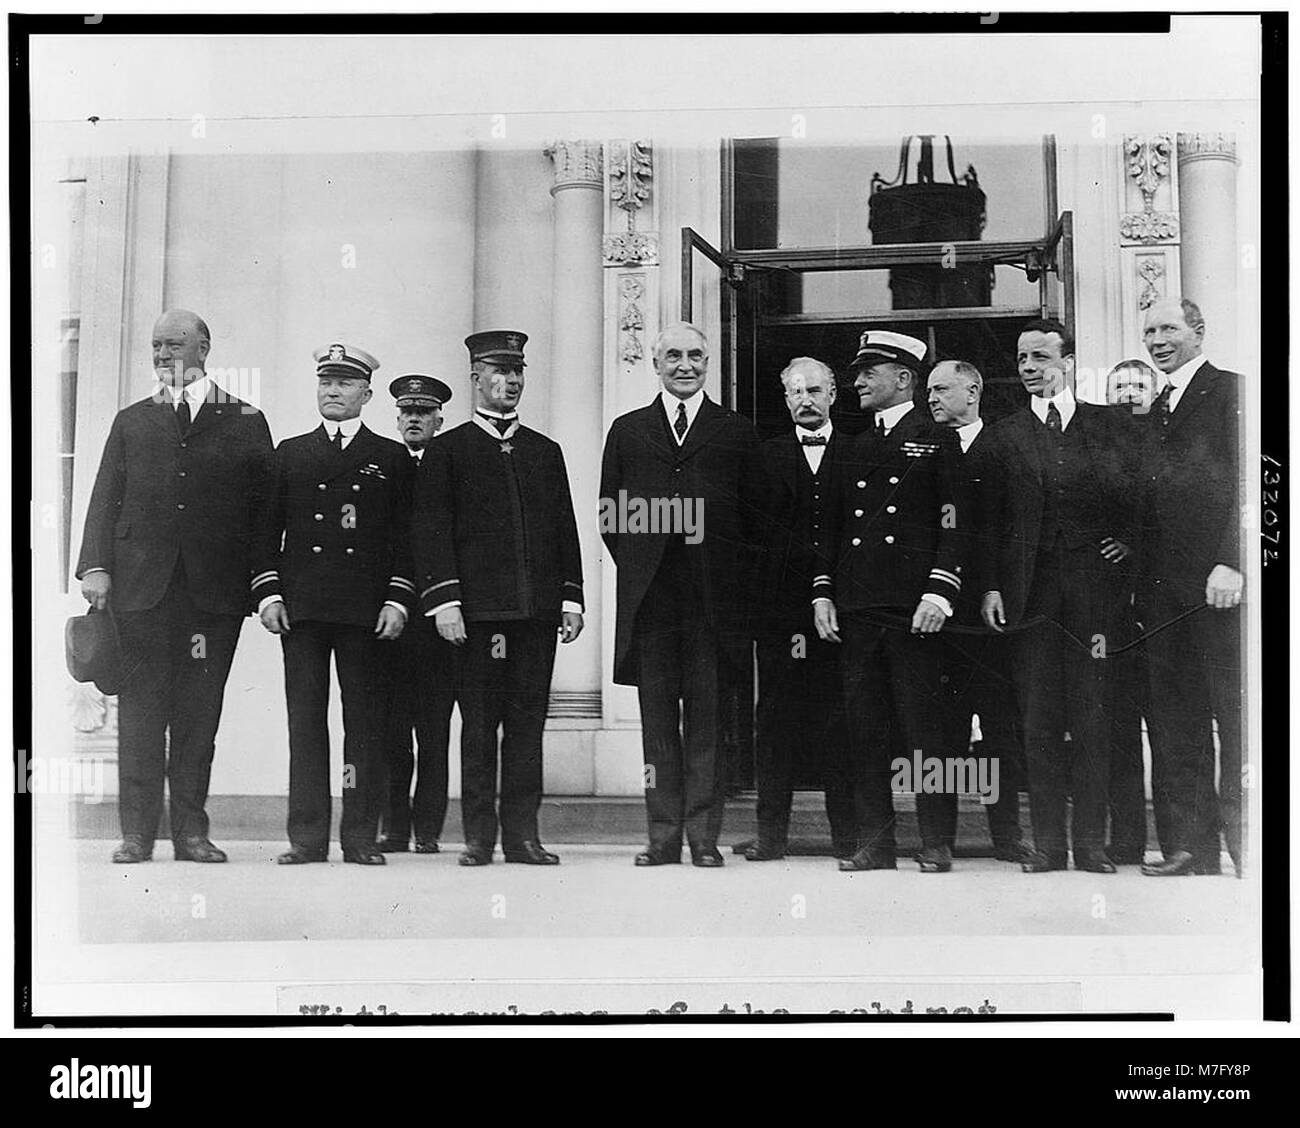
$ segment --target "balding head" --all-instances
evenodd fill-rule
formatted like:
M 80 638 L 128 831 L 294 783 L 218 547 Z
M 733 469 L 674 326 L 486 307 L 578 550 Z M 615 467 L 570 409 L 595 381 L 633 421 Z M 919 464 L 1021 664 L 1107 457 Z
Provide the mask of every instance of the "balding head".
M 963 360 L 945 360 L 936 364 L 929 377 L 927 387 L 927 402 L 934 420 L 943 426 L 961 427 L 975 422 L 979 418 L 983 381 L 980 372 L 973 364 Z
M 153 367 L 158 378 L 175 387 L 191 383 L 205 374 L 205 364 L 210 344 L 210 335 L 206 323 L 196 314 L 188 310 L 174 309 L 163 313 L 155 324 L 152 336 Z

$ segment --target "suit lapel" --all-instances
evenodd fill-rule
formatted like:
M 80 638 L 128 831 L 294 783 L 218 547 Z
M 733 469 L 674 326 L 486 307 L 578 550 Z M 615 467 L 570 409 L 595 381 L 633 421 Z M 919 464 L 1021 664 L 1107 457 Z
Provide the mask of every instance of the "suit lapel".
M 1214 388 L 1218 371 L 1207 361 L 1195 374 L 1188 384 L 1179 400 L 1176 408 L 1169 417 L 1166 431 L 1172 432 L 1182 427 L 1205 401 L 1208 395 Z
M 727 414 L 705 396 L 692 424 L 687 432 L 685 439 L 677 451 L 677 461 L 680 462 L 690 458 L 706 443 L 725 421 Z
M 793 498 L 798 496 L 798 487 L 799 461 L 805 461 L 800 443 L 796 441 L 793 432 L 782 436 L 782 441 L 776 446 L 779 475 Z M 829 445 L 823 458 L 829 457 Z
M 202 433 L 223 422 L 228 412 L 239 410 L 239 404 L 214 384 L 210 384 L 208 394 L 201 409 L 193 419 L 189 432 L 190 436 Z
M 170 396 L 165 392 L 161 392 L 161 398 L 151 405 L 147 414 L 154 425 L 158 427 L 173 439 L 179 439 L 181 433 L 175 407 Z

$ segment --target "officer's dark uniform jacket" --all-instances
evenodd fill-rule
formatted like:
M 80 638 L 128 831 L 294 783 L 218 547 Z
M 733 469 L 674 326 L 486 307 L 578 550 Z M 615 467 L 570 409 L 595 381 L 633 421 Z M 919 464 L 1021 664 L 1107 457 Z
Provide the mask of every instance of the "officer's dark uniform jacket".
M 472 420 L 442 435 L 427 448 L 418 472 L 412 524 L 413 547 L 419 576 L 419 606 L 422 614 L 459 600 L 466 621 L 558 620 L 566 602 L 581 610 L 583 599 L 581 552 L 562 449 L 547 436 L 516 423 L 502 437 L 490 425 Z
M 409 516 L 414 476 L 410 455 L 400 443 L 378 436 L 363 425 L 341 453 L 334 448 L 323 425 L 310 432 L 282 441 L 274 453 L 272 477 L 258 524 L 252 591 L 255 602 L 277 595 L 284 600 L 291 625 L 296 620 L 332 622 L 372 627 L 383 603 L 394 602 L 411 612 L 415 596 L 409 545 Z
M 871 431 L 836 445 L 832 503 L 829 507 L 824 568 L 813 582 L 813 596 L 833 598 L 839 613 L 865 612 L 880 615 L 883 623 L 903 615 L 909 619 L 923 594 L 944 596 L 955 609 L 960 596 L 967 545 L 957 529 L 960 516 L 952 460 L 961 453 L 951 429 L 937 427 L 920 408 L 913 407 L 883 439 Z

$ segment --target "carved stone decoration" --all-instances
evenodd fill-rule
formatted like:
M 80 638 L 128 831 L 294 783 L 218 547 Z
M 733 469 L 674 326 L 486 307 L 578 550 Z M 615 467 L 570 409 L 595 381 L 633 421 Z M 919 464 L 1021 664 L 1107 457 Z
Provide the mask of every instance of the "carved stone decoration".
M 1169 134 L 1156 134 L 1148 137 L 1140 135 L 1126 136 L 1124 141 L 1127 173 L 1141 191 L 1145 211 L 1153 211 L 1153 202 L 1157 190 L 1169 174 L 1169 159 L 1173 144 Z
M 1179 133 L 1177 139 L 1177 154 L 1180 165 L 1192 160 L 1203 159 L 1217 159 L 1235 162 L 1237 158 L 1235 133 Z
M 644 265 L 658 265 L 659 257 L 658 236 L 654 233 L 629 231 L 618 233 L 607 234 L 603 238 L 603 258 L 606 266 Z
M 69 702 L 71 722 L 74 730 L 81 733 L 103 733 L 116 727 L 116 699 L 107 697 L 92 683 L 71 683 L 69 690 Z
M 634 365 L 645 357 L 642 339 L 645 323 L 644 316 L 640 303 L 645 293 L 644 279 L 640 276 L 629 273 L 619 281 L 619 310 L 618 319 L 619 337 L 618 344 L 620 360 L 626 365 Z
M 1121 235 L 1125 241 L 1149 244 L 1178 241 L 1179 235 L 1178 217 L 1172 213 L 1164 212 L 1147 211 L 1140 213 L 1130 213 L 1121 217 L 1120 225 Z
M 1136 274 L 1139 285 L 1138 306 L 1140 311 L 1145 311 L 1164 296 L 1166 269 L 1163 254 L 1142 255 L 1136 259 Z
M 629 213 L 629 227 L 633 226 L 636 211 L 646 205 L 649 200 L 653 175 L 652 144 L 649 140 L 630 141 L 616 141 L 611 144 L 609 177 L 611 202 Z
M 552 195 L 563 189 L 581 187 L 603 190 L 604 181 L 603 166 L 603 147 L 601 142 L 580 140 L 557 140 L 548 144 L 543 151 L 553 161 L 555 182 L 551 190 Z

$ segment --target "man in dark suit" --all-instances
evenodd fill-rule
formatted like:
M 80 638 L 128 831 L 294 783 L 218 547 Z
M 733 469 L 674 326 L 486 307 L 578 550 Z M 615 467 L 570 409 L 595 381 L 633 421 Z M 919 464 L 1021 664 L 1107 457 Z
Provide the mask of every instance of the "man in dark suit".
M 1110 783 L 1110 824 L 1107 855 L 1117 865 L 1141 865 L 1145 859 L 1147 836 L 1147 808 L 1142 729 L 1143 718 L 1149 715 L 1149 677 L 1145 642 L 1114 655 L 1108 713 L 1111 733 Z M 1160 422 L 1151 409 L 1161 387 L 1162 376 L 1142 360 L 1135 358 L 1120 362 L 1107 374 L 1106 387 L 1107 402 L 1129 411 L 1139 432 Z M 1124 630 L 1125 637 L 1139 638 L 1144 632 L 1136 600 L 1125 612 L 1129 621 Z M 1133 546 L 1139 562 L 1144 556 L 1140 542 Z
M 750 610 L 765 499 L 763 467 L 757 435 L 748 420 L 711 402 L 703 391 L 708 369 L 708 344 L 701 330 L 684 322 L 662 329 L 653 346 L 653 364 L 664 388 L 648 406 L 616 418 L 605 441 L 601 482 L 601 534 L 618 570 L 614 681 L 637 686 L 641 712 L 649 843 L 634 859 L 638 867 L 680 863 L 683 833 L 696 866 L 711 868 L 725 864 L 717 848 L 726 790 L 718 748 L 719 681 L 752 660 Z
M 462 718 L 462 801 L 465 841 L 459 865 L 482 866 L 492 862 L 499 827 L 505 861 L 533 865 L 556 865 L 560 857 L 542 847 L 538 822 L 543 782 L 543 734 L 558 635 L 566 644 L 578 638 L 584 624 L 581 553 L 563 453 L 555 441 L 519 423 L 518 406 L 524 387 L 524 333 L 488 330 L 465 338 L 470 357 L 475 416 L 429 446 L 418 474 L 413 534 L 423 614 L 433 617 L 440 639 L 459 648 L 459 702 Z M 499 729 L 500 804 L 497 808 L 498 738 Z
M 834 854 L 847 858 L 856 848 L 851 786 L 847 772 L 847 735 L 844 723 L 837 647 L 819 638 L 813 626 L 810 590 L 823 550 L 836 450 L 842 440 L 829 417 L 837 392 L 834 372 L 820 360 L 802 356 L 791 361 L 780 376 L 794 427 L 762 444 L 771 487 L 761 595 L 762 619 L 756 623 L 758 690 L 755 770 L 757 790 L 758 838 L 744 850 L 747 861 L 766 861 L 785 856 L 795 768 L 799 761 L 821 765 Z
M 967 583 L 965 597 L 957 602 L 953 626 L 964 629 L 944 631 L 942 659 L 948 755 L 962 757 L 969 755 L 973 715 L 980 717 L 980 755 L 998 763 L 998 795 L 985 807 L 995 856 L 1002 861 L 1023 862 L 1031 851 L 1022 840 L 1019 821 L 1019 791 L 1024 780 L 1023 745 L 1014 683 L 1010 673 L 1010 649 L 1004 640 L 987 631 L 980 620 L 978 583 Z M 977 538 L 981 522 L 978 507 L 989 434 L 980 413 L 983 385 L 982 375 L 974 365 L 962 360 L 944 360 L 935 365 L 927 381 L 928 406 L 936 423 L 953 429 L 960 446 L 958 527 L 967 533 L 968 560 L 978 559 Z M 957 799 L 956 794 L 943 796 L 950 847 L 956 834 Z
M 316 351 L 317 399 L 323 425 L 278 444 L 266 499 L 258 523 L 258 549 L 251 586 L 264 627 L 282 639 L 290 746 L 288 849 L 276 858 L 281 865 L 327 861 L 331 814 L 328 714 L 332 654 L 341 691 L 345 732 L 341 843 L 344 862 L 365 865 L 386 864 L 375 844 L 394 641 L 402 632 L 415 597 L 407 530 L 415 470 L 404 446 L 366 429 L 359 416 L 372 394 L 369 380 L 379 361 L 359 348 L 338 341 Z
M 448 802 L 448 752 L 451 717 L 455 702 L 455 653 L 453 647 L 438 637 L 431 620 L 418 614 L 394 643 L 395 668 L 390 706 L 386 755 L 387 786 L 378 849 L 385 853 L 408 852 L 413 828 L 416 854 L 437 853 Z M 408 374 L 393 380 L 389 388 L 398 409 L 398 431 L 416 467 L 442 426 L 442 407 L 453 395 L 445 382 L 427 375 Z M 412 731 L 418 744 L 418 755 L 413 755 Z M 410 792 L 413 774 L 416 780 L 414 798 Z
M 1147 311 L 1143 339 L 1155 365 L 1170 381 L 1153 404 L 1148 453 L 1141 592 L 1150 676 L 1149 731 L 1153 755 L 1153 790 L 1165 859 L 1142 869 L 1149 876 L 1219 873 L 1221 830 L 1239 877 L 1243 871 L 1241 798 L 1242 754 L 1241 606 L 1243 587 L 1240 541 L 1239 374 L 1215 368 L 1203 355 L 1204 318 L 1195 303 L 1184 299 L 1158 302 Z M 1219 768 L 1217 796 L 1212 720 L 1217 725 Z
M 915 407 L 914 396 L 924 369 L 925 343 L 907 335 L 885 331 L 867 331 L 851 364 L 862 409 L 875 413 L 874 427 L 843 448 L 836 470 L 827 556 L 834 568 L 814 578 L 814 621 L 821 639 L 844 644 L 841 665 L 857 821 L 855 854 L 838 864 L 842 871 L 896 869 L 895 817 L 892 794 L 898 767 L 895 750 L 927 760 L 945 756 L 938 639 L 929 637 L 943 628 L 961 592 L 963 543 L 957 527 L 952 472 L 954 436 Z M 952 866 L 947 797 L 913 781 L 923 850 L 916 857 L 922 873 L 946 873 Z
M 1101 874 L 1116 872 L 1105 851 L 1110 734 L 1106 713 L 1111 677 L 1107 648 L 1122 645 L 1122 614 L 1133 590 L 1127 563 L 1134 537 L 1137 447 L 1126 410 L 1075 401 L 1073 341 L 1059 321 L 1028 322 L 1018 338 L 1018 369 L 1031 403 L 998 423 L 990 435 L 990 463 L 984 507 L 988 548 L 980 567 L 983 621 L 995 630 L 1023 627 L 1016 640 L 1035 853 L 1021 864 L 1027 874 L 1065 869 L 1071 843 L 1075 868 Z M 1067 839 L 1067 793 L 1073 800 L 1071 828 Z
M 205 804 L 224 690 L 243 618 L 251 611 L 247 588 L 254 503 L 272 450 L 269 428 L 261 412 L 215 384 L 204 370 L 211 337 L 202 319 L 187 310 L 165 312 L 152 330 L 153 366 L 161 385 L 155 395 L 124 408 L 114 419 L 91 495 L 76 573 L 88 602 L 115 614 L 128 673 L 119 694 L 119 811 L 124 841 L 113 853 L 113 862 L 132 863 L 150 860 L 159 823 L 166 777 L 170 790 L 170 828 L 177 860 L 224 862 L 227 855 L 211 843 Z

